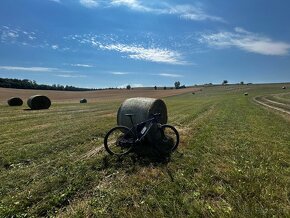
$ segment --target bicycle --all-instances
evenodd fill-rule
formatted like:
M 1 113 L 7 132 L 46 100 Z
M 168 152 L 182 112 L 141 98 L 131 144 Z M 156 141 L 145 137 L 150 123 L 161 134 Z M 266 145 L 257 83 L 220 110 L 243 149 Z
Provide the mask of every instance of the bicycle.
M 134 114 L 125 114 L 125 116 L 129 117 L 132 124 L 132 129 L 125 126 L 117 126 L 111 129 L 106 135 L 104 139 L 104 146 L 106 150 L 109 154 L 119 156 L 127 154 L 133 150 L 135 146 L 137 146 L 143 142 L 150 130 L 157 131 L 159 135 L 158 144 L 164 144 L 169 145 L 168 152 L 172 152 L 177 149 L 179 142 L 179 134 L 177 130 L 173 126 L 166 124 L 161 124 L 158 119 L 161 115 L 160 113 L 156 113 L 151 116 L 153 117 L 138 124 L 134 125 L 133 118 Z M 163 150 L 156 146 L 159 151 Z

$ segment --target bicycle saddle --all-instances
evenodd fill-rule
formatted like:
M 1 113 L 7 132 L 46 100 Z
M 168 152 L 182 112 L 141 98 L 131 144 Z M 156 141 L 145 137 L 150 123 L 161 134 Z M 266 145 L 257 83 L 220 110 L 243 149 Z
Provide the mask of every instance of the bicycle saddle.
M 131 117 L 135 115 L 133 114 L 125 114 L 125 116 Z

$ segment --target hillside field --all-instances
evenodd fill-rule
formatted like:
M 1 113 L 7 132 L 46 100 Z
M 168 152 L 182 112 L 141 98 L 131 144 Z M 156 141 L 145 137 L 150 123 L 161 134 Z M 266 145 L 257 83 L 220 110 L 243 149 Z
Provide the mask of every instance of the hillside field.
M 233 85 L 176 90 L 113 90 L 90 92 L 70 92 L 0 89 L 0 217 L 37 217 L 41 216 L 64 217 L 260 217 L 290 217 L 290 84 L 286 84 L 287 89 L 282 89 L 283 84 L 268 84 L 266 85 Z M 116 125 L 117 110 L 124 99 L 138 96 L 163 98 L 168 108 L 169 124 L 174 125 L 179 131 L 182 140 L 177 151 L 172 154 L 169 161 L 156 161 L 145 158 L 140 158 L 132 154 L 119 159 L 108 155 L 103 149 L 103 138 L 108 130 Z M 9 107 L 6 103 L 7 98 L 17 95 L 25 99 L 34 94 L 47 94 L 52 100 L 51 109 L 35 111 L 27 110 L 26 99 L 22 107 Z M 79 104 L 79 98 L 87 98 L 89 103 Z

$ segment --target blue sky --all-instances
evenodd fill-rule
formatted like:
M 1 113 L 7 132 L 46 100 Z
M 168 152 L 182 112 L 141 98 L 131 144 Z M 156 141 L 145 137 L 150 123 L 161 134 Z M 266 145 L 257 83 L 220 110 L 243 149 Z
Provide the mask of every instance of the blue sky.
M 126 0 L 0 0 L 0 77 L 27 79 L 35 80 L 39 83 L 70 85 L 81 87 L 101 88 L 106 87 L 122 87 L 128 84 L 135 86 L 172 86 L 175 80 L 187 85 L 210 83 L 221 83 L 225 78 L 231 83 L 237 83 L 241 81 L 257 83 L 270 82 L 290 82 L 290 12 L 290 1 L 286 0 L 277 1 L 271 0 L 242 0 L 238 1 L 226 0 L 213 1 L 205 0 L 201 1 Z

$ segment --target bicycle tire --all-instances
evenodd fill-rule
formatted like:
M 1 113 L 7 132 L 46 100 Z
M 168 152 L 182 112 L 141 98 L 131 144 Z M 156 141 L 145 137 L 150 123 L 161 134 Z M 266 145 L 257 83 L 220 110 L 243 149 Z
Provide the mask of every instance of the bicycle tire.
M 106 134 L 106 135 L 104 139 L 104 146 L 106 150 L 109 154 L 114 155 L 121 156 L 127 154 L 132 150 L 135 143 L 135 136 L 133 132 L 128 128 L 124 126 L 117 126 L 113 128 Z M 110 137 L 114 138 L 112 140 L 113 144 L 109 143 Z M 116 134 L 120 134 L 119 136 Z
M 172 126 L 167 124 L 163 124 L 165 125 L 161 125 L 160 127 L 162 134 L 163 139 L 161 140 L 165 141 L 163 140 L 168 140 L 169 137 L 174 137 L 173 142 L 174 140 L 174 142 L 171 149 L 169 150 L 172 152 L 176 150 L 179 144 L 179 134 L 175 127 Z M 169 136 L 166 135 L 166 129 L 169 129 L 173 131 L 173 135 Z

